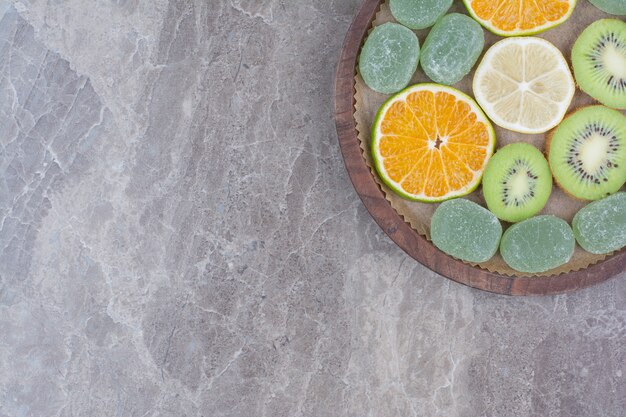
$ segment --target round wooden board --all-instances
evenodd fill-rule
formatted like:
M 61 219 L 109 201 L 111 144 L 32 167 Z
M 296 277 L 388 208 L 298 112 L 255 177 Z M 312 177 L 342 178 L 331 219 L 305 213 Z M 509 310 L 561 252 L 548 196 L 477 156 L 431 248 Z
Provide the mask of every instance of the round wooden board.
M 424 237 L 420 235 L 396 212 L 385 198 L 383 192 L 374 179 L 370 170 L 364 160 L 357 136 L 356 124 L 354 119 L 356 63 L 360 49 L 375 16 L 383 0 L 365 0 L 351 25 L 344 42 L 335 80 L 335 118 L 339 141 L 345 164 L 351 180 L 364 205 L 378 224 L 392 240 L 408 254 L 422 264 L 441 275 L 460 283 L 486 291 L 509 295 L 544 295 L 568 292 L 587 287 L 606 280 L 626 270 L 626 248 L 602 261 L 585 269 L 564 274 L 541 277 L 513 277 L 491 272 L 456 260 L 437 249 Z

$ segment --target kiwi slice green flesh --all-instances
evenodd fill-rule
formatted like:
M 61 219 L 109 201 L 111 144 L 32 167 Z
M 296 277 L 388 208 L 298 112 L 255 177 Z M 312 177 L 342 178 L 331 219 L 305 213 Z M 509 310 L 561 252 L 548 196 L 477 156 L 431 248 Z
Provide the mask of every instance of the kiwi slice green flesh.
M 483 194 L 488 207 L 498 218 L 511 222 L 517 222 L 528 218 L 540 212 L 548 201 L 552 188 L 552 178 L 548 163 L 541 152 L 532 145 L 525 143 L 515 143 L 506 146 L 497 151 L 488 164 L 483 177 Z
M 609 107 L 621 109 L 626 108 L 626 23 L 616 19 L 603 19 L 595 22 L 586 28 L 577 39 L 572 50 L 572 63 L 576 80 L 581 89 L 592 97 Z
M 548 159 L 556 182 L 569 194 L 577 198 L 585 200 L 595 200 L 617 192 L 626 181 L 626 117 L 618 111 L 602 106 L 591 106 L 580 109 L 566 118 L 554 132 L 549 140 L 549 146 Z

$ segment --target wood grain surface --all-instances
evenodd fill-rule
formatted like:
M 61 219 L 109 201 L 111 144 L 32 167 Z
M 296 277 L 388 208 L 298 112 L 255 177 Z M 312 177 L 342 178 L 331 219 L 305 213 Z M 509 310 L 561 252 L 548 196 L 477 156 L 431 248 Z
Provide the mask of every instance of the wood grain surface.
M 541 277 L 515 277 L 498 274 L 464 263 L 449 256 L 439 250 L 424 237 L 418 234 L 391 206 L 373 177 L 364 160 L 357 136 L 356 124 L 353 116 L 354 112 L 355 81 L 357 58 L 364 39 L 383 0 L 364 0 L 363 4 L 355 18 L 346 36 L 338 65 L 335 84 L 335 118 L 339 141 L 345 164 L 351 180 L 364 205 L 378 224 L 392 240 L 408 254 L 422 264 L 441 275 L 457 282 L 476 288 L 495 293 L 511 295 L 544 295 L 568 292 L 587 287 L 606 280 L 626 270 L 626 248 L 602 261 L 585 269 L 564 274 Z

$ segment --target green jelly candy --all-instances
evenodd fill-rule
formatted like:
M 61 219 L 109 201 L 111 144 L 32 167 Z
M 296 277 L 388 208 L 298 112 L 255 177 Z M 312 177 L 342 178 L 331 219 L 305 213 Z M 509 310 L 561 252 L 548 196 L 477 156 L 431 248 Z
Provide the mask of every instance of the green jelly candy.
M 626 15 L 626 0 L 589 0 L 592 4 L 601 10 L 610 14 L 619 15 Z
M 420 63 L 427 76 L 434 81 L 441 84 L 451 85 L 458 82 L 471 71 L 483 49 L 484 43 L 484 34 L 480 25 L 473 19 L 465 15 L 454 13 L 445 16 L 438 21 L 428 35 L 422 49 Z
M 556 268 L 568 262 L 574 253 L 575 241 L 572 230 L 566 221 L 551 215 L 540 215 L 510 226 L 504 233 L 500 245 L 500 251 L 503 258 L 510 267 L 518 271 L 528 273 L 540 273 Z
M 400 91 L 408 85 L 417 68 L 420 52 L 419 41 L 416 35 L 410 29 L 395 23 L 386 23 L 375 28 L 368 37 L 362 49 L 359 61 L 359 68 L 361 76 L 368 87 L 380 93 L 390 94 Z
M 596 254 L 603 254 L 618 250 L 626 246 L 626 192 L 620 192 L 603 199 L 589 204 L 580 210 L 574 217 L 572 224 L 575 237 L 580 246 L 588 252 Z
M 434 25 L 436 21 L 446 13 L 452 4 L 453 0 L 390 0 L 390 9 L 392 14 L 397 21 L 412 29 L 423 29 Z
M 502 227 L 496 216 L 486 209 L 471 201 L 463 199 L 454 199 L 443 202 L 436 210 L 431 220 L 431 238 L 435 246 L 449 255 L 462 260 L 475 263 L 485 262 L 491 258 L 497 251 L 502 233 Z

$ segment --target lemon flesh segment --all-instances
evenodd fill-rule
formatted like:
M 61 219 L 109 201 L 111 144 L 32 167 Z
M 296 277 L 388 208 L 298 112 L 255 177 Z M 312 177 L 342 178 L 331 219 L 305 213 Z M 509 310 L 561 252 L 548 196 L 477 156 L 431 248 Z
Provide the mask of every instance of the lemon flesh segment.
M 503 128 L 523 133 L 543 133 L 557 125 L 563 118 L 569 107 L 575 91 L 575 84 L 567 63 L 560 51 L 548 41 L 539 38 L 528 37 L 524 38 L 509 38 L 496 43 L 488 50 L 476 71 L 473 87 L 476 100 L 492 121 Z

